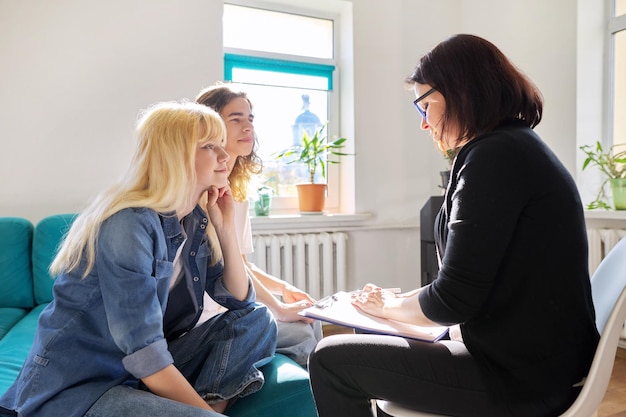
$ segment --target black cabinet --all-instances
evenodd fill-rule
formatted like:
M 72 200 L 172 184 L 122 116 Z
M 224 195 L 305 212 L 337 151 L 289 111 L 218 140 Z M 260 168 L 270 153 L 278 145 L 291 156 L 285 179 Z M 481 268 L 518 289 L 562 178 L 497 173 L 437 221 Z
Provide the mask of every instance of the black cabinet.
M 435 218 L 444 200 L 444 196 L 431 196 L 422 208 L 420 212 L 420 226 L 421 248 L 421 285 L 423 286 L 428 284 L 436 278 L 438 273 L 438 265 L 435 245 L 434 240 L 434 224 Z

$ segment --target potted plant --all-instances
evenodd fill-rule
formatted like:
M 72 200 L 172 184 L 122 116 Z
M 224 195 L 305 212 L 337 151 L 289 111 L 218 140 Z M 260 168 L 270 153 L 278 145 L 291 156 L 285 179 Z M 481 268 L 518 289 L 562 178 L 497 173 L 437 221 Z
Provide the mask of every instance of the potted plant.
M 269 216 L 270 212 L 272 199 L 273 189 L 267 185 L 263 185 L 257 189 L 256 201 L 255 199 L 254 204 L 254 210 L 256 216 Z
M 327 164 L 335 164 L 339 163 L 339 159 L 331 159 L 331 157 L 337 157 L 349 155 L 340 151 L 345 145 L 346 138 L 339 138 L 329 142 L 327 131 L 327 123 L 320 128 L 315 130 L 312 136 L 305 130 L 300 144 L 291 146 L 275 155 L 275 159 L 280 160 L 285 160 L 287 164 L 298 163 L 306 166 L 310 182 L 296 185 L 298 194 L 299 207 L 300 213 L 318 213 L 323 212 L 325 204 L 326 192 L 327 183 L 315 183 L 315 176 L 319 169 L 322 178 L 326 179 L 327 168 Z
M 626 148 L 619 150 L 622 147 L 626 146 L 626 144 L 617 144 L 612 146 L 605 151 L 602 146 L 599 140 L 594 146 L 586 145 L 579 147 L 587 156 L 583 163 L 582 170 L 591 165 L 596 165 L 606 177 L 601 185 L 595 200 L 588 204 L 587 209 L 603 208 L 609 210 L 611 208 L 607 201 L 607 196 L 605 190 L 606 183 L 610 183 L 612 194 L 613 205 L 616 210 L 626 210 Z
M 448 170 L 440 171 L 441 181 L 441 185 L 438 187 L 446 191 L 450 178 L 452 165 L 455 158 L 460 148 L 456 148 L 454 149 L 448 149 L 445 151 L 444 158 L 448 164 Z

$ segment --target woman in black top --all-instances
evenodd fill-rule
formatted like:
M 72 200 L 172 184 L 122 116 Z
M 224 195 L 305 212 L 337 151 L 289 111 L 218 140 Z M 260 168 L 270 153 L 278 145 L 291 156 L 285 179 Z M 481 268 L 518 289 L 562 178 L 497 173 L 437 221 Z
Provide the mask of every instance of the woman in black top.
M 451 340 L 429 343 L 389 336 L 367 335 L 332 336 L 321 341 L 310 359 L 311 382 L 320 416 L 372 416 L 370 399 L 386 399 L 420 411 L 457 416 L 556 416 L 569 407 L 579 393 L 581 380 L 586 376 L 599 339 L 589 283 L 586 233 L 582 206 L 575 183 L 561 162 L 532 130 L 541 120 L 543 104 L 541 92 L 491 43 L 473 35 L 457 35 L 445 40 L 420 59 L 408 81 L 418 98 L 413 103 L 423 118 L 422 129 L 428 129 L 442 152 L 456 154 L 444 201 L 434 226 L 440 267 L 437 279 L 429 285 L 401 295 L 388 294 L 375 285 L 370 284 L 353 304 L 370 314 L 425 326 L 451 325 Z

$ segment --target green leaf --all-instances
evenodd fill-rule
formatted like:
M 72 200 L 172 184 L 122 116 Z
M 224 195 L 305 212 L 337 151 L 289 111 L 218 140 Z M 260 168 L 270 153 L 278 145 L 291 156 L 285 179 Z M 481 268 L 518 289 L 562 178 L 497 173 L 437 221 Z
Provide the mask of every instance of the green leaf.
M 614 144 L 605 151 L 600 141 L 596 141 L 595 146 L 587 145 L 580 146 L 579 149 L 585 153 L 586 157 L 582 165 L 582 171 L 591 165 L 597 166 L 605 178 L 599 190 L 595 200 L 590 203 L 587 207 L 589 209 L 597 209 L 599 208 L 608 210 L 612 208 L 607 202 L 607 196 L 605 190 L 605 186 L 610 178 L 622 178 L 626 177 L 626 149 L 618 152 L 618 148 L 626 146 L 626 144 Z
M 346 138 L 338 138 L 331 142 L 328 142 L 328 137 L 326 132 L 327 122 L 322 127 L 318 129 L 311 135 L 305 130 L 301 139 L 301 144 L 292 146 L 273 155 L 275 159 L 283 159 L 291 156 L 295 156 L 295 158 L 286 162 L 288 164 L 297 162 L 306 165 L 309 172 L 310 182 L 313 183 L 316 171 L 319 168 L 323 178 L 326 178 L 326 163 L 339 163 L 339 161 L 327 160 L 329 155 L 344 156 L 348 156 L 349 154 L 337 151 L 345 146 Z

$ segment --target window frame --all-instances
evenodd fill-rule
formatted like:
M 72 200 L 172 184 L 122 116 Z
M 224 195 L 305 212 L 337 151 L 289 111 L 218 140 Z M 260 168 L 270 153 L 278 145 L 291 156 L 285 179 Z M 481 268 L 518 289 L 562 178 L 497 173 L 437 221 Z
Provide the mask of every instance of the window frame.
M 224 53 L 224 77 L 225 81 L 232 81 L 232 72 L 234 68 L 258 70 L 275 72 L 278 70 L 281 72 L 300 75 L 312 75 L 327 79 L 327 85 L 326 89 L 329 91 L 333 89 L 333 73 L 336 69 L 335 66 L 326 64 L 319 64 L 308 62 L 271 58 L 256 56 L 231 53 Z M 235 48 L 228 48 L 232 50 Z
M 607 0 L 608 20 L 607 18 L 606 37 L 607 50 L 606 57 L 606 97 L 605 101 L 607 110 L 604 122 L 606 135 L 606 143 L 604 144 L 607 148 L 615 143 L 615 100 L 616 94 L 615 87 L 615 65 L 616 61 L 615 54 L 615 37 L 617 33 L 626 31 L 626 14 L 615 16 L 615 0 Z
M 328 131 L 329 137 L 341 137 L 340 100 L 339 84 L 341 55 L 339 47 L 341 43 L 340 16 L 335 13 L 325 11 L 308 9 L 288 4 L 271 3 L 254 0 L 228 0 L 223 3 L 228 4 L 325 19 L 333 20 L 333 55 L 332 59 L 327 59 L 236 48 L 223 46 L 224 54 L 224 80 L 229 81 L 232 69 L 233 59 L 244 65 L 250 65 L 256 69 L 260 69 L 269 63 L 275 63 L 286 72 L 300 74 L 304 73 L 309 74 L 305 69 L 311 70 L 316 68 L 328 71 L 332 68 L 329 80 L 328 99 Z M 353 165 L 345 164 L 345 160 L 338 164 L 328 164 L 326 177 L 328 186 L 325 210 L 330 213 L 349 213 L 351 208 L 342 203 L 341 193 L 346 187 L 346 181 L 353 179 L 353 175 L 346 170 Z M 272 215 L 290 215 L 299 213 L 297 197 L 274 197 L 272 201 Z M 262 147 L 263 138 L 259 138 Z M 251 97 L 253 104 L 255 97 Z

